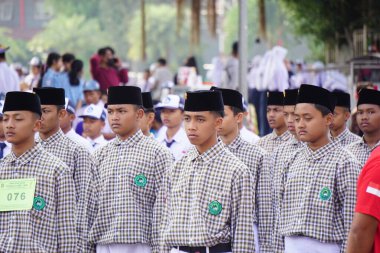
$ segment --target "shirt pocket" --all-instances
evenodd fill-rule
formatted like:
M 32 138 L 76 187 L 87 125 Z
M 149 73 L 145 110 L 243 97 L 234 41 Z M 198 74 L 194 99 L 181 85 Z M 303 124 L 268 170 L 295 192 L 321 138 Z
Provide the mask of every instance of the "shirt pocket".
M 207 231 L 208 231 L 212 234 L 217 234 L 221 232 L 226 230 L 226 227 L 230 227 L 230 212 L 231 210 L 230 203 L 231 205 L 230 196 L 227 192 L 215 192 L 211 191 L 203 195 L 200 202 L 199 211 L 202 217 L 205 226 Z

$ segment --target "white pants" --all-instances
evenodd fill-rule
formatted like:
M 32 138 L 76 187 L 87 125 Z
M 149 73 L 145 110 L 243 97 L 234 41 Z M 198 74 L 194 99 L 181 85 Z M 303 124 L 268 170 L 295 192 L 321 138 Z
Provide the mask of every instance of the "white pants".
M 340 251 L 341 246 L 335 243 L 323 243 L 315 239 L 309 238 L 310 237 L 296 236 L 292 236 L 288 237 L 285 237 L 285 253 L 339 253 Z
M 258 226 L 255 222 L 254 225 L 254 239 L 255 249 L 255 253 L 260 253 L 259 239 L 258 230 Z
M 97 245 L 96 248 L 96 253 L 151 253 L 151 248 L 149 245 L 145 244 L 108 244 L 104 245 Z
M 187 252 L 181 251 L 178 249 L 174 248 L 169 252 L 172 253 L 189 253 Z M 209 248 L 206 248 L 206 253 L 209 253 Z M 223 252 L 226 253 L 232 253 L 230 252 Z

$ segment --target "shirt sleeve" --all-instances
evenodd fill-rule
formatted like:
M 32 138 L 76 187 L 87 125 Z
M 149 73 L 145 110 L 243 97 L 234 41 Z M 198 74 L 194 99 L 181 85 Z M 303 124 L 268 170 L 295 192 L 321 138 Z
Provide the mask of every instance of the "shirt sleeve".
M 355 211 L 356 212 L 369 215 L 375 217 L 379 222 L 380 220 L 380 161 L 370 160 L 365 166 L 362 171 L 362 173 L 358 180 L 357 189 L 357 201 Z
M 56 189 L 56 198 L 57 208 L 56 213 L 57 217 L 56 219 L 58 238 L 58 252 L 61 253 L 65 252 L 69 253 L 76 252 L 77 242 L 76 226 L 75 223 L 76 219 L 73 210 L 75 210 L 76 203 L 75 198 L 75 188 L 73 179 L 71 174 L 67 168 L 62 174 L 58 176 L 57 180 Z
M 247 168 L 244 170 L 239 169 L 234 178 L 232 187 L 231 202 L 231 223 L 232 245 L 232 252 L 237 253 L 242 253 L 255 252 L 254 233 L 254 204 L 252 200 L 254 197 L 254 189 L 252 185 L 252 178 Z

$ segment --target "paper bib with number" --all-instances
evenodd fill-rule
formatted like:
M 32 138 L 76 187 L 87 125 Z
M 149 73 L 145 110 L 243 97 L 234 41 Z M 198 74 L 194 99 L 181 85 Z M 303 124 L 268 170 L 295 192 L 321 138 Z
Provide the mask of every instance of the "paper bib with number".
M 27 179 L 18 179 L 0 180 L 0 212 L 11 211 L 29 210 L 33 207 L 34 196 L 36 184 L 36 179 L 32 178 Z

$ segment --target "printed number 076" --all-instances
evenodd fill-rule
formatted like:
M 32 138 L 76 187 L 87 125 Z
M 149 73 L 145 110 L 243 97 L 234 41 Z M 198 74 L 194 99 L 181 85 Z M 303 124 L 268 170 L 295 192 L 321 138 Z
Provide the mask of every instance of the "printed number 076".
M 9 193 L 7 196 L 7 200 L 9 201 L 16 200 L 14 201 L 19 200 L 25 200 L 25 193 L 20 193 L 22 194 L 18 193 Z

